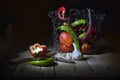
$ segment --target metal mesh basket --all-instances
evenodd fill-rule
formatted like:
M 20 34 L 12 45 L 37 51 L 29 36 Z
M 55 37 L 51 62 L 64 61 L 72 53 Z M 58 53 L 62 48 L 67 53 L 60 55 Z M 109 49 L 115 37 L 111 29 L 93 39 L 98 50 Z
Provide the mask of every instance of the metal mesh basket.
M 60 32 L 56 29 L 65 22 L 70 23 L 76 20 L 80 19 L 84 19 L 89 23 L 88 26 L 91 27 L 89 26 L 94 25 L 94 27 L 96 30 L 96 34 L 100 34 L 102 31 L 101 32 L 102 28 L 101 26 L 103 19 L 104 21 L 105 15 L 106 14 L 95 13 L 93 9 L 92 9 L 87 8 L 83 10 L 74 9 L 70 9 L 66 10 L 69 11 L 64 15 L 68 17 L 68 20 L 66 21 L 60 20 L 58 17 L 58 16 L 57 12 L 58 14 L 57 10 L 53 11 L 50 11 L 48 14 L 49 17 L 51 18 L 53 26 L 53 32 L 52 37 L 53 45 L 53 49 L 59 52 L 60 52 L 59 47 L 59 39 L 58 36 L 59 38 L 59 34 Z

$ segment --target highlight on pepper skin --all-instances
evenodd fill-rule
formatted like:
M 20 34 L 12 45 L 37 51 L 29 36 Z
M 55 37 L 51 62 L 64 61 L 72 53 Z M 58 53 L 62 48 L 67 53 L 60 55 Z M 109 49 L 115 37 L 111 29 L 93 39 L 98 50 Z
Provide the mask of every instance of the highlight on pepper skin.
M 29 47 L 29 50 L 33 57 L 35 57 L 35 58 L 43 56 L 47 50 L 47 45 L 41 45 L 38 43 L 36 43 L 32 45 Z

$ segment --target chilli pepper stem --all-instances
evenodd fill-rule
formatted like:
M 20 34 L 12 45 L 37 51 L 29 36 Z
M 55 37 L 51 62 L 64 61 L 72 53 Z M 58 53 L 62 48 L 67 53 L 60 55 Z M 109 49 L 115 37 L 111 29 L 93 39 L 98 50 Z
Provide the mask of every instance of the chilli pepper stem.
M 80 46 L 78 40 L 74 38 L 74 40 L 77 50 L 81 51 L 80 50 Z
M 80 50 L 80 45 L 78 39 L 77 41 L 78 38 L 75 32 L 69 27 L 69 28 L 68 32 L 73 36 L 74 42 L 76 46 L 77 50 L 81 51 Z

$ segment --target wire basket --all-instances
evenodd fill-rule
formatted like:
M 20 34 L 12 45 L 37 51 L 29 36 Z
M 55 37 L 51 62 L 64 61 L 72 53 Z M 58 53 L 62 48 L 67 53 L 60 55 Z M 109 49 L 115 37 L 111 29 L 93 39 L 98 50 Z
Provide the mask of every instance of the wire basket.
M 73 9 L 68 9 L 64 17 L 68 17 L 68 20 L 63 20 L 59 19 L 58 14 L 58 10 L 52 11 L 49 12 L 48 15 L 51 19 L 53 26 L 52 32 L 53 30 L 52 38 L 53 44 L 52 42 L 53 46 L 53 49 L 59 52 L 61 52 L 59 46 L 59 34 L 62 33 L 58 30 L 56 29 L 63 24 L 65 22 L 69 24 L 70 24 L 75 21 L 79 19 L 83 19 L 86 20 L 87 24 L 86 24 L 88 27 L 86 32 L 89 33 L 91 28 L 94 28 L 95 30 L 95 35 L 93 36 L 98 37 L 99 37 L 99 34 L 102 33 L 102 29 L 101 25 L 103 21 L 105 18 L 105 14 L 98 13 L 93 10 L 94 9 L 87 8 L 83 10 Z M 79 30 L 78 32 L 74 30 L 78 30 L 78 28 L 80 28 L 84 26 L 85 25 L 81 25 L 77 28 L 73 28 L 73 29 L 77 35 L 78 34 L 81 32 Z M 82 43 L 81 40 L 79 40 L 80 46 L 81 47 L 82 47 L 81 45 L 87 42 L 84 41 Z M 90 41 L 91 43 L 90 39 L 92 40 L 92 38 L 89 39 L 87 39 L 88 44 Z M 90 44 L 93 45 L 93 44 L 94 43 Z M 92 41 L 94 42 L 96 41 Z

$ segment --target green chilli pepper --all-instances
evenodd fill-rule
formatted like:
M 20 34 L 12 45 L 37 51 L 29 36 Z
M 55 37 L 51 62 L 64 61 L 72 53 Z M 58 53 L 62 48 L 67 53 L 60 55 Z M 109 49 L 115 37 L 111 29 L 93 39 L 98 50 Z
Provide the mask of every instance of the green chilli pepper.
M 82 38 L 88 33 L 84 32 L 80 34 L 79 37 L 80 38 Z
M 69 26 L 63 25 L 57 28 L 57 29 L 61 30 L 66 31 L 68 32 L 69 28 L 67 27 Z
M 84 19 L 80 19 L 78 20 L 77 20 L 71 23 L 71 27 L 72 26 L 74 27 L 79 25 L 82 24 L 86 24 L 86 20 Z
M 54 61 L 54 58 L 46 58 L 48 59 L 40 60 L 29 61 L 29 64 L 37 66 L 47 66 L 51 65 Z

